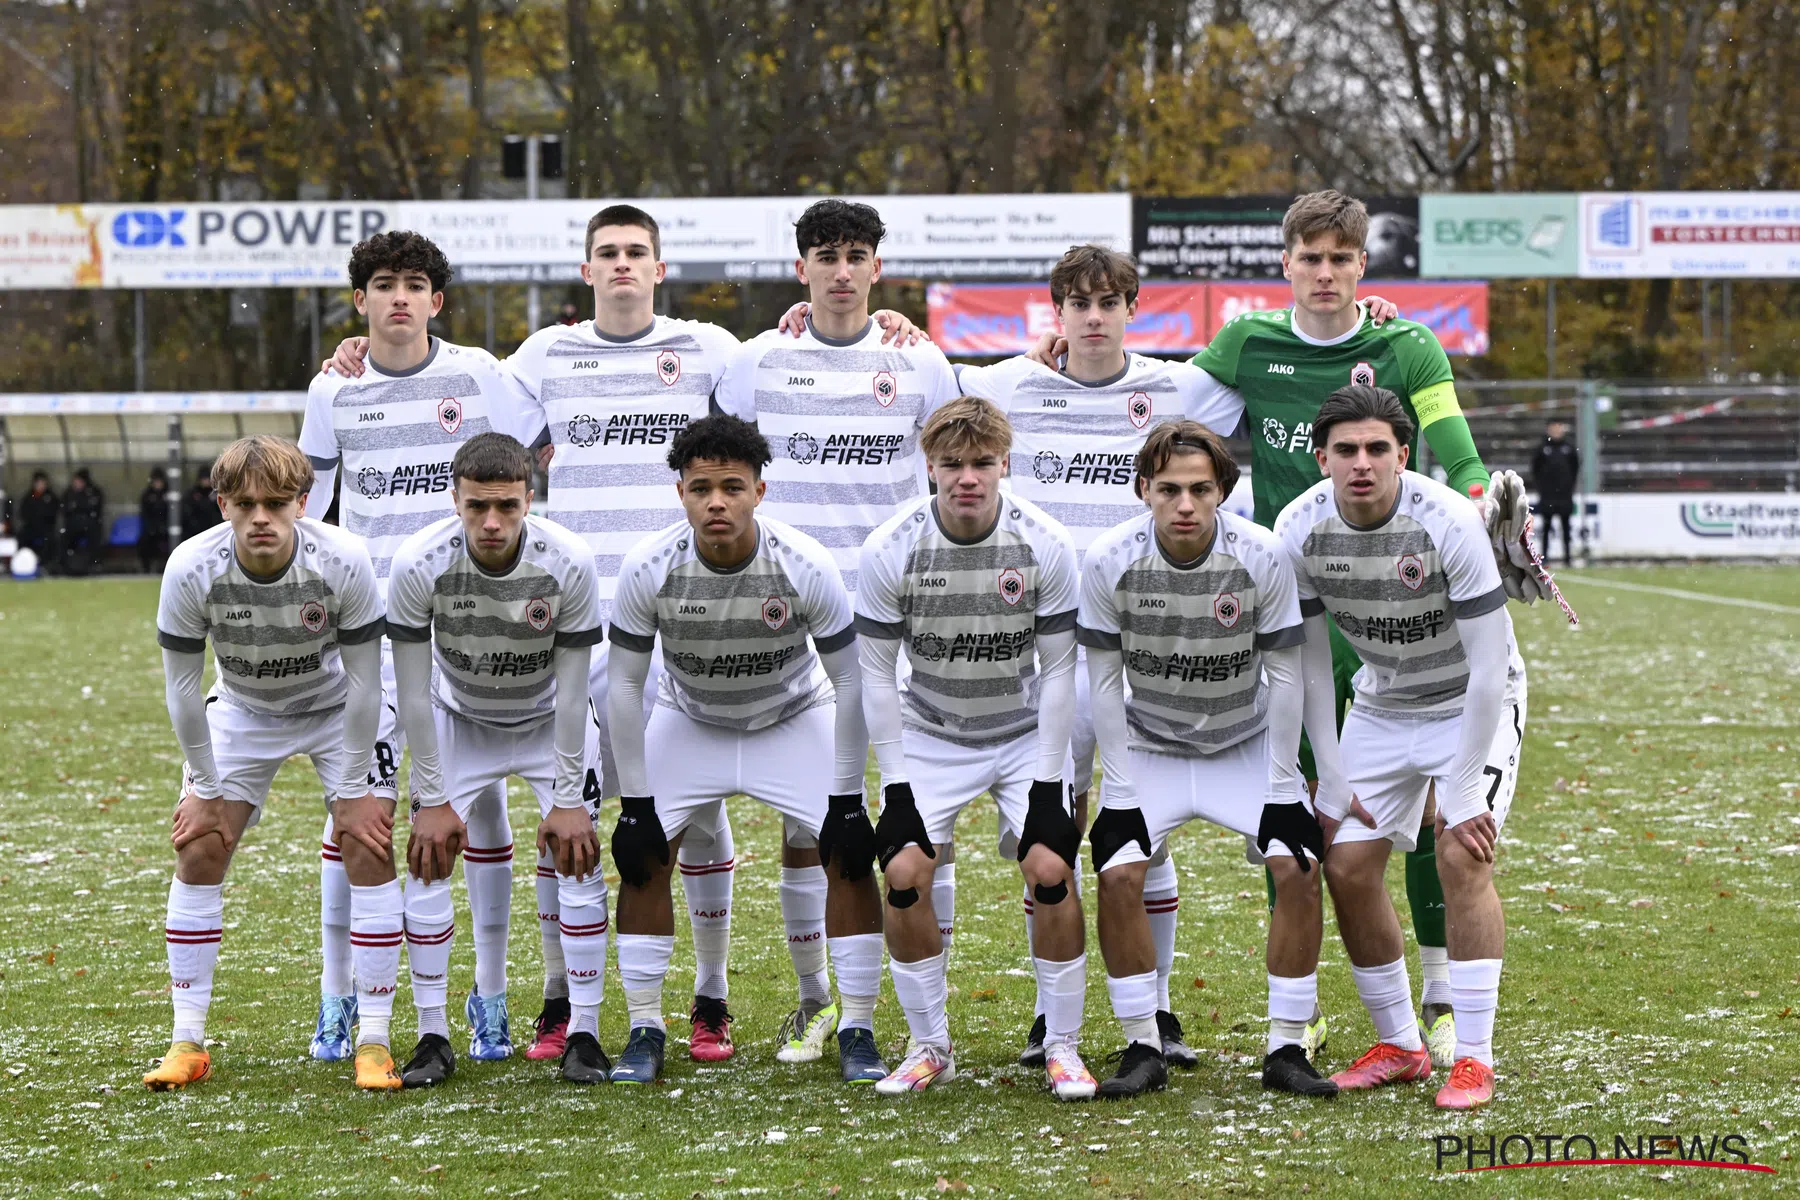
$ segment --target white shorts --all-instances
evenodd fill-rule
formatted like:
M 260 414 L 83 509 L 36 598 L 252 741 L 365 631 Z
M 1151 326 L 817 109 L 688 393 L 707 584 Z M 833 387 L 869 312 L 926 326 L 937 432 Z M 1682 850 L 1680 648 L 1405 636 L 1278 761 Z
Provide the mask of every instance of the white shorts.
M 596 772 L 604 797 L 619 796 L 621 789 L 612 752 L 608 718 L 609 643 L 602 642 L 593 646 L 590 661 L 589 693 L 593 719 L 598 728 L 598 752 L 590 766 Z M 662 672 L 661 650 L 655 650 L 650 655 L 649 668 L 644 685 L 644 716 L 647 723 L 656 705 L 656 697 Z
M 1336 842 L 1387 840 L 1406 852 L 1415 849 L 1431 783 L 1438 782 L 1440 795 L 1447 786 L 1460 738 L 1461 716 L 1428 720 L 1401 719 L 1353 703 L 1340 734 L 1341 752 L 1350 788 L 1377 822 L 1373 829 L 1350 817 L 1339 826 Z M 1514 683 L 1516 698 L 1505 703 L 1483 767 L 1486 800 L 1497 829 L 1503 827 L 1515 794 L 1527 711 L 1527 694 L 1523 678 Z
M 504 729 L 459 717 L 438 706 L 434 708 L 442 774 L 449 804 L 464 821 L 483 794 L 505 798 L 504 781 L 510 776 L 519 776 L 534 790 L 542 818 L 552 808 L 556 758 L 554 746 L 554 718 L 542 720 L 520 729 Z M 601 795 L 593 768 L 598 751 L 598 734 L 591 719 L 587 727 L 583 795 L 590 818 L 597 818 Z
M 907 728 L 902 732 L 902 746 L 907 773 L 918 809 L 931 840 L 939 846 L 953 841 L 955 822 L 963 809 L 985 792 L 993 795 L 998 811 L 997 848 L 1002 857 L 1015 859 L 1038 762 L 1038 741 L 1035 729 L 995 746 L 969 747 Z M 1065 756 L 1062 779 L 1066 785 L 1071 767 Z
M 248 825 L 256 825 L 275 776 L 291 756 L 308 755 L 322 787 L 327 809 L 336 795 L 345 763 L 343 709 L 312 715 L 273 717 L 250 711 L 222 697 L 208 697 L 205 710 L 210 729 L 213 755 L 224 798 L 249 804 L 254 808 Z M 190 772 L 183 764 L 182 796 L 190 789 Z
M 1101 869 L 1154 859 L 1173 832 L 1192 820 L 1203 820 L 1252 838 L 1258 833 L 1268 785 L 1269 758 L 1267 729 L 1212 755 L 1175 755 L 1132 748 L 1128 752 L 1128 765 L 1151 843 L 1149 855 L 1144 854 L 1136 842 L 1126 842 Z M 1277 840 L 1269 845 L 1270 856 L 1294 852 Z M 1305 783 L 1297 778 L 1294 800 L 1306 802 Z
M 648 780 L 665 836 L 672 840 L 697 820 L 714 824 L 726 798 L 739 793 L 760 801 L 782 814 L 789 832 L 788 844 L 797 848 L 815 847 L 817 833 L 825 821 L 835 780 L 834 703 L 811 708 L 768 728 L 751 732 L 696 721 L 671 707 L 657 705 L 648 722 L 644 736 Z

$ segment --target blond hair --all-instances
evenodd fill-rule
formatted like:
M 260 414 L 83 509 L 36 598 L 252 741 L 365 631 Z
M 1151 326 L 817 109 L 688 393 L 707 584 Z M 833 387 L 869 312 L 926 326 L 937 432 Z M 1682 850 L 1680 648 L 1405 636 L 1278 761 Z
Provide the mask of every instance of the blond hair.
M 277 436 L 261 434 L 238 439 L 227 446 L 212 466 L 211 479 L 215 491 L 221 496 L 284 500 L 295 499 L 309 491 L 314 479 L 314 472 L 309 458 L 294 441 Z
M 939 407 L 927 421 L 920 435 L 919 446 L 929 461 L 942 455 L 990 452 L 1003 457 L 1010 449 L 1013 441 L 1013 429 L 1006 415 L 990 401 L 976 397 L 962 396 Z
M 1365 246 L 1369 228 L 1369 213 L 1361 201 L 1331 189 L 1297 197 L 1284 215 L 1282 230 L 1284 248 L 1290 252 L 1298 245 L 1322 234 L 1333 233 L 1341 243 L 1360 250 Z

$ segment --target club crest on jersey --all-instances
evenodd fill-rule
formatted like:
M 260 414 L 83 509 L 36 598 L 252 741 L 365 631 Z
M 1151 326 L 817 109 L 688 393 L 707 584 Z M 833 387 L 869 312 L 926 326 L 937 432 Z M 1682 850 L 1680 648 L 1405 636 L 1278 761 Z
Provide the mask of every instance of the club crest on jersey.
M 1025 584 L 1022 573 L 1016 568 L 1006 568 L 998 575 L 998 588 L 1003 601 L 1010 606 L 1016 606 L 1023 597 Z
M 1060 456 L 1053 451 L 1045 449 L 1037 452 L 1033 460 L 1033 472 L 1036 479 L 1041 483 L 1047 484 L 1056 482 L 1061 479 L 1064 473 L 1064 463 Z
M 1397 573 L 1402 583 L 1411 590 L 1418 591 L 1424 582 L 1424 569 L 1421 559 L 1415 554 L 1408 554 L 1399 559 L 1397 566 Z
M 577 416 L 569 421 L 567 429 L 569 443 L 585 448 L 591 447 L 598 442 L 602 434 L 602 425 L 596 418 L 584 413 Z
M 806 432 L 799 432 L 791 435 L 788 440 L 788 453 L 791 460 L 803 464 L 809 464 L 815 461 L 819 451 L 819 444 L 816 438 Z
M 526 621 L 531 628 L 540 632 L 546 630 L 551 620 L 551 608 L 546 599 L 540 598 L 534 598 L 527 603 L 524 614 Z
M 767 627 L 777 631 L 783 628 L 788 620 L 790 610 L 787 600 L 772 594 L 764 602 L 761 608 L 762 620 Z
M 360 494 L 369 500 L 377 499 L 385 494 L 387 486 L 386 476 L 378 468 L 366 467 L 360 470 L 357 477 L 356 487 Z
M 1152 402 L 1148 393 L 1140 391 L 1132 394 L 1127 400 L 1127 415 L 1133 426 L 1141 431 L 1146 427 L 1152 414 Z
M 1376 386 L 1376 377 L 1374 369 L 1371 364 L 1365 361 L 1360 361 L 1353 366 L 1350 373 L 1350 381 L 1352 385 L 1372 387 Z
M 883 370 L 876 373 L 873 378 L 873 394 L 878 403 L 885 408 L 892 405 L 898 394 L 897 379 L 891 371 Z
M 459 398 L 447 397 L 439 401 L 437 408 L 437 418 L 441 428 L 447 433 L 454 434 L 460 429 L 463 419 L 463 410 Z
M 327 612 L 325 606 L 317 601 L 307 601 L 300 609 L 300 620 L 306 630 L 316 634 L 323 631 L 327 622 Z
M 657 372 L 659 378 L 665 387 L 674 385 L 681 378 L 681 361 L 679 355 L 672 351 L 665 350 L 659 353 L 656 360 Z
M 1238 597 L 1234 593 L 1226 592 L 1216 596 L 1214 609 L 1216 619 L 1221 626 L 1229 629 L 1235 626 L 1241 615 L 1241 604 Z

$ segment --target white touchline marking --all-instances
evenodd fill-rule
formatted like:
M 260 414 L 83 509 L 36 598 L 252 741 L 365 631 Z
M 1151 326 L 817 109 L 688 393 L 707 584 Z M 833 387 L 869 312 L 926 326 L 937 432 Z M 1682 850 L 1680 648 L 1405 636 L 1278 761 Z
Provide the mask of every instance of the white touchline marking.
M 1564 572 L 1557 575 L 1558 581 L 1573 581 L 1578 583 L 1660 595 L 1712 604 L 1747 608 L 1800 616 L 1800 607 L 1781 605 L 1776 603 L 1732 597 L 1724 597 L 1703 593 L 1594 577 Z

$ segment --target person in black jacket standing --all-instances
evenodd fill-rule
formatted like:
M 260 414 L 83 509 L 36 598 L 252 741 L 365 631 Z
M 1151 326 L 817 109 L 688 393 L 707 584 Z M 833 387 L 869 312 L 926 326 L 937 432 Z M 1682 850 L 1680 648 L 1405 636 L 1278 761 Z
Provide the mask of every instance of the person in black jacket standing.
M 169 496 L 166 471 L 159 466 L 151 469 L 149 481 L 140 495 L 140 522 L 137 546 L 139 561 L 144 572 L 160 574 L 170 552 L 169 527 Z
M 37 557 L 41 569 L 47 573 L 56 563 L 56 547 L 61 504 L 46 472 L 36 471 L 33 475 L 29 493 L 20 499 L 16 504 L 15 526 L 21 548 L 30 548 Z
M 1573 565 L 1573 546 L 1570 529 L 1574 508 L 1574 496 L 1579 476 L 1580 456 L 1576 448 L 1567 441 L 1568 425 L 1560 421 L 1550 421 L 1547 426 L 1545 442 L 1537 451 L 1532 464 L 1533 484 L 1539 494 L 1539 511 L 1544 523 L 1544 558 L 1552 559 L 1551 538 L 1556 518 L 1561 518 L 1565 565 Z
M 104 542 L 104 495 L 93 483 L 88 468 L 82 467 L 76 470 L 64 495 L 62 504 L 63 532 L 62 548 L 65 573 L 72 575 L 86 575 L 98 571 Z

